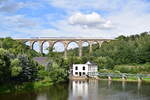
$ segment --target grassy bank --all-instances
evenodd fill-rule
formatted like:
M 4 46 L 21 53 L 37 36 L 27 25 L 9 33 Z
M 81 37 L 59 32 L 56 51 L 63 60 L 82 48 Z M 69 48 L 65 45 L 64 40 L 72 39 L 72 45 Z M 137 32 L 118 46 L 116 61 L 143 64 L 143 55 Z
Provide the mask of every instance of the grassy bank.
M 138 79 L 134 77 L 129 77 L 131 78 L 128 78 L 124 80 L 121 78 L 113 78 L 110 80 L 115 81 L 121 81 L 134 82 L 138 82 Z M 142 78 L 141 82 L 150 82 L 150 78 Z M 108 80 L 108 78 L 101 78 L 100 76 L 100 80 Z

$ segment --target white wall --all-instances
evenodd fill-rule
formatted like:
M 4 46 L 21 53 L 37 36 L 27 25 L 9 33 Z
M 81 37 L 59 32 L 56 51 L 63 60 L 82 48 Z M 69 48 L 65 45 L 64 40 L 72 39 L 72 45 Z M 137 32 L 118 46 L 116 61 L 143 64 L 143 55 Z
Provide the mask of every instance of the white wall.
M 79 76 L 79 72 L 81 72 L 82 75 L 83 73 L 84 71 L 86 76 L 88 72 L 88 65 L 84 64 L 73 64 L 73 76 Z M 85 66 L 85 70 L 83 70 L 83 66 Z M 75 69 L 77 65 L 78 69 L 78 70 Z M 78 75 L 74 74 L 77 72 L 78 72 Z
M 85 64 L 73 64 L 73 76 L 80 76 L 79 72 L 80 73 L 81 71 L 81 76 L 85 76 L 89 73 L 87 72 L 98 72 L 98 68 L 97 65 L 90 65 L 92 66 Z M 83 65 L 85 68 L 85 70 L 83 70 Z M 76 70 L 76 67 L 78 67 L 78 70 Z M 83 71 L 85 74 L 86 75 L 83 75 Z M 77 71 L 78 74 L 76 74 Z

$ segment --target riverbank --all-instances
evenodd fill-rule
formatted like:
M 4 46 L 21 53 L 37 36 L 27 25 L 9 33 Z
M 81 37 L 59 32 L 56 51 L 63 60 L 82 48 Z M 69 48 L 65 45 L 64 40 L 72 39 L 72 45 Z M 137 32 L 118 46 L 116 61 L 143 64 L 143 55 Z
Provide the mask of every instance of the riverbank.
M 17 85 L 9 84 L 1 86 L 0 87 L 0 94 L 10 93 L 15 92 L 23 92 L 36 90 L 46 87 L 53 85 L 54 83 L 52 80 L 48 79 L 44 79 L 44 80 L 32 82 L 28 82 L 21 84 Z M 107 80 L 112 81 L 118 81 L 133 82 L 139 82 L 137 79 L 138 78 L 128 78 L 123 80 L 122 78 L 111 78 L 111 80 L 107 78 L 100 78 L 102 77 L 96 78 L 89 78 L 85 77 L 87 78 L 83 77 L 82 78 L 80 77 L 75 77 L 77 78 L 73 78 L 69 80 L 104 80 L 109 81 Z M 146 82 L 150 83 L 150 78 L 143 78 L 140 82 Z
M 124 80 L 129 82 L 150 82 L 150 79 L 143 79 L 140 81 L 136 79 L 130 78 L 129 79 Z M 114 78 L 116 79 L 113 79 L 114 81 L 125 81 L 120 79 Z
M 104 78 L 100 77 L 92 77 L 94 78 L 90 77 L 92 78 L 84 77 L 71 77 L 68 79 L 73 80 L 94 80 L 92 79 L 97 80 L 104 80 L 117 81 L 121 81 L 134 82 L 150 82 L 150 78 L 143 78 L 140 80 L 136 79 L 138 78 L 132 77 L 124 79 L 120 78 L 112 78 L 110 79 L 106 78 L 102 77 Z
M 138 79 L 134 78 L 120 79 L 122 78 L 112 78 L 111 80 L 106 78 L 99 78 L 99 80 L 104 80 L 117 81 L 121 81 L 132 82 L 146 82 L 150 83 L 150 78 L 144 78 L 140 81 Z
M 22 84 L 19 84 L 15 85 L 17 84 L 12 85 L 14 84 L 1 85 L 0 88 L 0 94 L 8 93 L 15 92 L 23 92 L 27 91 L 36 90 L 41 88 L 46 87 L 53 85 L 53 82 L 51 80 L 45 79 L 44 80 L 32 82 L 26 82 Z

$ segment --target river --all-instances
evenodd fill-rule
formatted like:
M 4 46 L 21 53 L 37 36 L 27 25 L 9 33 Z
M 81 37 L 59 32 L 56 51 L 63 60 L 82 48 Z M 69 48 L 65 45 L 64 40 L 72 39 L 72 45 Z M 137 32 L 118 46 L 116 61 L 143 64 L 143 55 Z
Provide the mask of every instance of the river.
M 68 83 L 59 84 L 44 88 L 41 89 L 37 91 L 33 91 L 21 93 L 2 94 L 0 96 L 0 100 L 150 100 L 150 83 L 126 82 L 108 81 L 89 80 L 87 81 L 71 81 Z

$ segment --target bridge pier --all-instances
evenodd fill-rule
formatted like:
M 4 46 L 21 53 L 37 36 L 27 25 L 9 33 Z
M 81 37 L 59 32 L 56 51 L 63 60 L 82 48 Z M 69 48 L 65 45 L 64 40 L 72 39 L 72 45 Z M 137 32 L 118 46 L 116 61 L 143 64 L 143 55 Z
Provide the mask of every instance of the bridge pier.
M 79 57 L 82 57 L 82 41 L 79 41 L 78 46 L 79 44 Z
M 66 60 L 67 56 L 67 47 L 65 47 L 64 53 L 64 57 Z
M 47 47 L 49 47 L 49 51 L 53 51 L 53 47 L 54 41 L 48 41 L 49 46 Z
M 92 49 L 93 41 L 89 41 L 89 55 L 92 55 Z
M 30 45 L 30 49 L 33 49 L 33 45 L 35 41 L 29 41 Z
M 101 44 L 105 41 L 98 41 L 99 47 L 99 48 L 103 45 Z
M 43 53 L 43 41 L 39 41 L 40 53 Z
M 41 53 L 43 53 L 43 43 L 47 41 L 48 43 L 49 41 L 49 48 L 52 47 L 53 47 L 54 43 L 58 42 L 56 41 L 61 41 L 64 45 L 65 48 L 64 53 L 64 57 L 67 58 L 67 49 L 68 43 L 72 42 L 76 42 L 79 46 L 79 57 L 82 57 L 83 53 L 82 55 L 82 43 L 86 41 L 87 42 L 89 43 L 89 55 L 91 55 L 93 51 L 92 50 L 92 46 L 94 41 L 98 43 L 100 48 L 104 40 L 105 41 L 109 41 L 113 39 L 107 39 L 93 38 L 94 39 L 90 38 L 47 38 L 43 37 L 45 38 L 41 38 L 35 37 L 37 38 L 25 39 L 14 39 L 16 40 L 29 42 L 28 41 L 30 42 L 30 49 L 34 49 L 33 48 L 35 42 L 39 42 L 40 52 Z
M 67 57 L 67 49 L 69 42 L 70 41 L 63 41 L 64 47 L 64 56 L 65 60 Z

